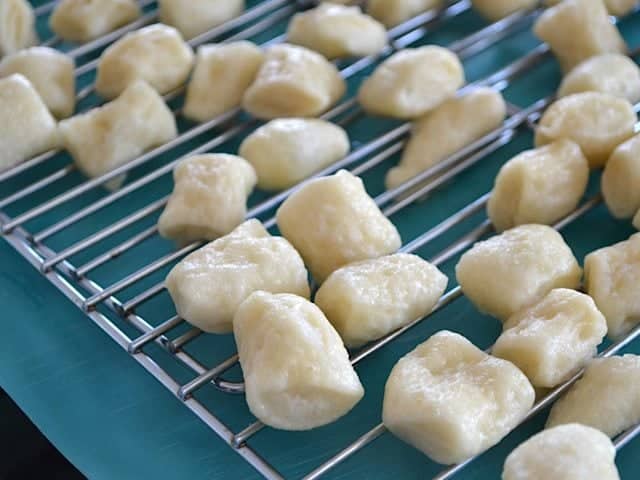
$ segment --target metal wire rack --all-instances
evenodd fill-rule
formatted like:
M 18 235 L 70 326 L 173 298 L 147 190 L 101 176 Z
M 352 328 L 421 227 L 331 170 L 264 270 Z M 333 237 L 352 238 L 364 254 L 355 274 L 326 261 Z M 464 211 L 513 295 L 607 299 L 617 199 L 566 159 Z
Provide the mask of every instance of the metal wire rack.
M 260 124 L 237 109 L 196 126 L 180 116 L 181 88 L 164 96 L 178 117 L 179 137 L 96 179 L 83 179 L 65 152 L 48 151 L 0 174 L 0 220 L 3 237 L 121 347 L 266 478 L 284 478 L 253 442 L 266 427 L 255 420 L 242 428 L 233 428 L 223 421 L 211 392 L 227 395 L 244 392 L 231 339 L 202 334 L 175 315 L 163 285 L 164 274 L 175 262 L 203 244 L 198 241 L 176 250 L 158 237 L 155 220 L 166 203 L 171 187 L 170 173 L 178 161 L 187 155 L 216 150 L 234 152 L 240 140 Z M 473 191 L 455 201 L 446 196 L 452 182 L 492 178 L 502 159 L 528 146 L 530 130 L 543 109 L 553 100 L 552 91 L 524 106 L 508 103 L 508 117 L 501 127 L 393 190 L 384 191 L 378 179 L 403 149 L 411 125 L 382 119 L 367 119 L 358 106 L 353 94 L 360 80 L 382 60 L 401 48 L 437 42 L 458 53 L 471 77 L 461 93 L 479 86 L 489 86 L 507 93 L 527 77 L 535 79 L 536 72 L 554 75 L 548 46 L 535 42 L 528 31 L 541 9 L 519 12 L 493 24 L 484 23 L 470 12 L 470 0 L 457 0 L 418 16 L 388 31 L 390 46 L 380 55 L 337 63 L 344 78 L 349 81 L 349 96 L 323 116 L 350 129 L 354 149 L 348 156 L 313 176 L 328 175 L 344 167 L 363 177 L 378 206 L 398 225 L 404 238 L 413 238 L 402 246 L 402 252 L 428 253 L 426 258 L 442 268 L 470 245 L 493 231 L 483 212 L 491 192 L 479 196 Z M 246 13 L 189 41 L 195 47 L 209 41 L 226 42 L 248 38 L 264 46 L 285 41 L 284 28 L 293 13 L 314 3 L 310 1 L 265 0 L 250 2 Z M 69 45 L 51 34 L 42 43 L 65 51 L 77 61 L 78 111 L 85 110 L 100 103 L 92 87 L 99 52 L 127 32 L 158 20 L 155 1 L 141 0 L 144 13 L 137 21 L 84 45 Z M 316 479 L 349 458 L 386 432 L 383 425 L 374 423 L 371 429 L 318 466 L 301 470 L 305 479 Z M 268 228 L 275 228 L 274 211 L 297 186 L 273 196 L 258 192 L 251 198 L 248 216 L 262 219 Z M 426 321 L 419 319 L 350 355 L 354 366 L 378 353 Z M 515 45 L 508 61 L 497 70 L 484 71 L 476 63 L 499 44 Z M 597 192 L 556 226 L 559 230 L 575 223 L 601 205 Z M 536 403 L 526 419 L 532 418 L 558 398 L 578 377 L 579 373 Z M 447 291 L 429 317 L 435 317 L 463 296 L 459 286 Z M 623 339 L 609 346 L 600 355 L 609 356 L 619 352 L 640 335 L 640 326 Z M 474 459 L 443 470 L 433 478 L 448 479 L 468 467 Z M 56 1 L 38 5 L 35 11 L 42 29 Z M 130 179 L 122 188 L 111 192 L 103 186 L 125 173 Z M 623 448 L 640 430 L 638 425 L 616 439 L 617 448 Z

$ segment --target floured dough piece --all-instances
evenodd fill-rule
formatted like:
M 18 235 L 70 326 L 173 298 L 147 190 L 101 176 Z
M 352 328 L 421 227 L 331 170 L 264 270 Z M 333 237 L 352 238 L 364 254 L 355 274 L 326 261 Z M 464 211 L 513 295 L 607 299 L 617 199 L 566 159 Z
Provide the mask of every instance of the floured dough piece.
M 263 63 L 254 82 L 244 94 L 243 107 L 250 113 L 258 118 L 269 119 L 281 117 L 312 117 L 323 113 L 338 101 L 346 91 L 346 84 L 336 67 L 320 54 L 306 48 L 287 44 L 274 45 L 268 49 Z
M 587 293 L 595 300 L 597 306 L 607 319 L 609 336 L 615 339 L 620 337 L 629 331 L 640 322 L 640 296 L 637 289 L 640 284 L 640 234 L 635 234 L 625 241 L 595 251 L 585 256 L 585 283 Z
M 601 181 L 602 193 L 606 204 L 610 212 L 617 218 L 632 218 L 640 209 L 640 135 L 636 135 L 618 146 L 606 164 Z
M 535 142 L 537 148 L 562 138 L 567 138 L 578 144 L 589 162 L 591 168 L 600 168 L 604 165 L 615 148 L 621 143 L 633 136 L 637 117 L 632 105 L 626 100 L 598 92 L 585 92 L 567 96 L 556 101 L 545 111 L 536 129 Z
M 492 194 L 488 203 L 488 215 L 497 231 L 503 231 L 518 225 L 533 223 L 551 225 L 575 210 L 587 187 L 589 176 L 589 165 L 578 145 L 570 140 L 560 139 L 546 146 L 520 153 L 503 165 L 497 176 Z
M 640 69 L 635 62 L 625 55 L 615 53 L 593 56 L 581 63 L 568 73 L 561 83 L 558 93 L 560 98 L 571 94 L 592 91 L 610 94 L 627 100 L 632 103 L 640 102 Z
M 638 230 L 640 230 L 640 209 L 635 216 L 633 220 L 633 226 Z
M 186 39 L 191 39 L 238 16 L 244 11 L 245 5 L 245 0 L 158 0 L 160 17 L 160 22 L 176 27 Z
M 502 475 L 502 480 L 619 480 L 619 476 L 615 462 L 616 450 L 610 439 L 597 430 L 580 424 L 568 424 L 538 433 L 520 445 L 507 457 Z
M 367 3 L 367 13 L 380 21 L 388 27 L 393 27 L 410 19 L 428 10 L 441 7 L 443 3 L 442 0 L 369 0 Z
M 490 21 L 494 22 L 522 10 L 533 10 L 539 2 L 539 0 L 472 0 L 473 8 L 481 15 Z
M 107 48 L 102 54 L 98 65 L 96 81 L 96 92 L 107 99 L 117 97 L 128 85 L 137 80 L 144 80 L 161 94 L 165 94 L 185 83 L 192 67 L 194 56 L 192 49 L 183 39 L 179 32 L 172 27 L 160 24 L 155 24 L 127 34 Z
M 480 88 L 461 97 L 449 99 L 425 116 L 413 124 L 411 137 L 405 148 L 400 164 L 389 171 L 386 178 L 387 189 L 393 189 L 423 171 L 442 161 L 500 126 L 506 117 L 506 104 L 500 92 L 487 88 Z
M 56 122 L 33 86 L 23 75 L 14 74 L 0 80 L 0 170 L 4 170 L 35 156 L 58 146 L 59 141 Z
M 390 431 L 403 440 L 420 450 L 436 462 L 444 464 L 458 463 L 484 451 L 496 444 L 519 424 L 534 403 L 534 390 L 524 374 L 510 362 L 490 356 L 479 349 L 461 335 L 441 330 L 400 360 L 393 369 L 386 383 L 383 407 L 383 422 Z
M 345 157 L 350 149 L 349 139 L 344 129 L 330 122 L 318 119 L 289 118 L 273 120 L 259 128 L 245 139 L 240 147 L 239 154 L 250 162 L 257 171 L 259 188 L 266 190 L 283 190 L 296 184 L 325 167 Z
M 197 240 L 212 240 L 228 233 L 242 223 L 246 215 L 246 206 L 247 200 L 256 183 L 256 173 L 247 161 L 240 157 L 226 154 L 204 154 L 185 158 L 178 164 L 173 173 L 174 179 L 174 189 L 164 210 L 158 221 L 158 228 L 161 236 L 172 239 L 180 244 L 184 244 Z
M 0 56 L 12 54 L 24 48 L 30 47 L 37 44 L 39 40 L 35 28 L 35 16 L 32 8 L 30 4 L 27 0 L 0 0 Z
M 62 39 L 74 42 L 83 43 L 102 36 L 133 21 L 140 16 L 141 10 L 136 0 L 61 0 L 56 6 L 50 18 L 49 24 L 52 31 Z
M 314 302 L 320 307 L 337 330 L 348 347 L 356 347 L 377 339 L 419 318 L 426 316 L 434 307 L 444 292 L 448 281 L 447 277 L 434 266 L 415 255 L 400 253 L 350 264 L 333 272 L 318 291 Z
M 581 379 L 576 382 L 554 405 L 551 410 L 547 422 L 547 428 L 569 423 L 580 423 L 597 429 L 612 437 L 616 436 L 625 430 L 640 422 L 640 358 L 636 355 L 625 355 L 594 359 L 586 369 Z
M 473 248 L 463 255 L 456 267 L 457 279 L 465 295 L 482 311 L 494 316 L 503 321 L 519 310 L 537 302 L 554 288 L 578 288 L 582 272 L 572 252 L 560 234 L 552 228 L 544 225 L 523 225 L 506 231 L 487 240 L 476 243 Z
M 601 343 L 607 332 L 607 321 L 589 296 L 569 289 L 554 289 L 539 302 L 528 308 L 518 311 L 505 322 L 503 331 L 493 347 L 492 354 L 496 356 L 512 362 L 522 370 L 535 387 L 554 387 L 569 378 L 587 363 L 597 352 L 597 346 Z
M 320 284 L 335 270 L 352 262 L 374 258 L 395 252 L 401 245 L 401 240 L 397 229 L 383 214 L 365 190 L 362 180 L 346 171 L 342 170 L 333 176 L 311 180 L 290 196 L 277 211 L 277 223 L 281 232 L 300 252 L 316 281 Z
M 75 106 L 75 64 L 72 58 L 54 49 L 46 47 L 32 47 L 6 57 L 0 62 L 0 78 L 16 73 L 24 75 L 33 85 L 53 115 L 59 118 L 65 118 L 73 114 Z
M 288 42 L 309 48 L 320 53 L 329 59 L 344 57 L 355 57 L 373 55 L 381 52 L 387 44 L 387 34 L 384 26 L 370 16 L 363 14 L 359 7 L 355 6 L 351 7 L 339 5 L 321 4 L 316 8 L 294 15 L 288 26 L 287 37 Z
M 396 53 L 380 64 L 371 75 L 362 84 L 358 93 L 358 99 L 364 110 L 371 114 L 404 119 L 412 119 L 424 115 L 455 95 L 457 89 L 463 85 L 465 80 L 463 67 L 457 56 L 451 51 L 439 46 L 426 46 L 417 48 L 407 48 Z
M 203 331 L 218 333 L 232 332 L 232 322 L 238 306 L 250 295 L 258 289 L 275 293 L 292 293 L 308 298 L 310 293 L 307 278 L 307 273 L 301 257 L 286 239 L 270 235 L 259 221 L 253 219 L 243 223 L 229 234 L 214 241 L 187 256 L 172 269 L 166 279 L 166 286 L 180 316 Z
M 604 0 L 605 5 L 609 13 L 616 16 L 623 16 L 629 13 L 638 6 L 638 0 Z M 544 4 L 548 6 L 556 5 L 562 1 L 560 0 L 544 0 Z
M 146 151 L 174 139 L 178 135 L 174 117 L 160 96 L 145 82 L 139 81 L 132 84 L 116 99 L 104 105 L 62 121 L 59 126 L 63 144 L 72 156 L 79 169 L 90 178 L 100 176 L 134 159 Z
M 597 55 L 607 53 L 625 53 L 627 49 L 626 45 L 615 25 L 610 22 L 603 0 L 566 0 L 546 10 L 537 21 L 534 27 L 534 33 L 542 40 L 548 44 L 566 73 L 588 58 Z
M 234 108 L 240 107 L 245 92 L 253 82 L 259 69 L 262 64 L 264 56 L 260 48 L 247 40 L 225 44 L 202 45 L 197 51 L 195 67 L 187 88 L 183 112 L 184 116 L 195 121 L 204 122 L 220 115 Z

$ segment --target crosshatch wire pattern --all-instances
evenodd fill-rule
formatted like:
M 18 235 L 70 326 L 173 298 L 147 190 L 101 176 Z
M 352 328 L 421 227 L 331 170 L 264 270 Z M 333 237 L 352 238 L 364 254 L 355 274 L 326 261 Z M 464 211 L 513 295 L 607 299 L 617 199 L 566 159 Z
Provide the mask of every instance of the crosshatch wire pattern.
M 499 333 L 499 322 L 476 312 L 456 286 L 453 268 L 460 253 L 493 231 L 484 211 L 497 169 L 513 155 L 532 146 L 531 130 L 541 111 L 551 102 L 561 74 L 547 47 L 532 36 L 531 24 L 541 14 L 539 9 L 520 12 L 493 24 L 472 13 L 469 0 L 458 0 L 418 16 L 390 30 L 390 46 L 383 55 L 337 62 L 350 87 L 344 99 L 323 116 L 347 128 L 352 140 L 352 153 L 316 175 L 326 175 L 345 167 L 363 178 L 370 194 L 398 228 L 403 238 L 402 251 L 417 253 L 440 267 L 450 278 L 448 289 L 432 314 L 350 354 L 366 390 L 365 398 L 352 412 L 334 424 L 306 433 L 281 432 L 265 428 L 250 415 L 241 395 L 244 389 L 232 337 L 203 334 L 179 319 L 162 283 L 165 275 L 174 263 L 202 244 L 197 242 L 178 249 L 158 236 L 155 224 L 172 188 L 172 166 L 185 155 L 200 152 L 236 152 L 240 141 L 260 124 L 237 110 L 199 125 L 181 118 L 182 88 L 164 96 L 178 118 L 180 136 L 94 181 L 81 177 L 65 152 L 49 151 L 0 174 L 0 219 L 5 239 L 91 319 L 208 426 L 259 473 L 268 478 L 316 478 L 330 471 L 334 475 L 399 475 L 441 478 L 496 478 L 508 451 L 543 426 L 544 410 L 577 376 L 539 401 L 523 425 L 479 460 L 445 469 L 388 434 L 379 422 L 384 381 L 396 360 L 443 327 L 463 333 L 477 345 L 488 348 Z M 396 163 L 410 130 L 407 123 L 365 116 L 353 98 L 361 79 L 397 49 L 437 43 L 455 51 L 464 63 L 468 83 L 463 92 L 481 84 L 501 90 L 509 104 L 509 115 L 503 126 L 394 190 L 384 191 L 383 174 Z M 284 41 L 287 22 L 293 13 L 312 5 L 312 1 L 266 0 L 249 2 L 245 14 L 190 41 L 190 45 L 248 39 L 265 46 Z M 78 112 L 101 103 L 92 86 L 99 52 L 126 32 L 158 21 L 155 1 L 140 0 L 144 16 L 132 23 L 85 45 L 70 45 L 53 36 L 45 24 L 54 2 L 34 2 L 42 43 L 70 53 L 76 61 Z M 580 260 L 590 251 L 627 238 L 633 231 L 628 224 L 611 219 L 598 196 L 598 178 L 593 178 L 590 191 L 579 208 L 557 225 Z M 260 218 L 275 233 L 274 211 L 291 191 L 280 194 L 253 193 L 248 216 Z M 616 20 L 636 61 L 640 42 L 640 12 Z M 604 345 L 601 355 L 633 351 L 640 327 L 618 343 Z M 124 187 L 112 192 L 103 185 L 123 174 L 128 174 Z M 615 440 L 619 449 L 634 438 L 639 428 L 633 428 Z

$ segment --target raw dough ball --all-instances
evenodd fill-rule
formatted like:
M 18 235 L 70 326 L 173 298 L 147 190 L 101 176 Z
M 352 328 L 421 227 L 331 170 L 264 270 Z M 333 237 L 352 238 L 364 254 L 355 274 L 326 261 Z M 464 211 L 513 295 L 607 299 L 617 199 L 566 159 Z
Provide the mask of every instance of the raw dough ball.
M 442 5 L 442 0 L 368 0 L 367 5 L 367 13 L 379 20 L 388 27 L 393 27 L 410 19 L 428 10 L 433 9 Z
M 244 11 L 245 5 L 245 0 L 158 0 L 160 17 L 160 22 L 176 27 L 186 39 L 191 39 L 238 16 Z
M 96 92 L 107 99 L 117 97 L 128 85 L 137 80 L 144 80 L 161 94 L 165 94 L 185 83 L 192 67 L 194 55 L 190 46 L 185 43 L 177 29 L 160 24 L 155 24 L 127 34 L 107 48 L 101 55 L 96 78 Z
M 59 141 L 56 122 L 33 86 L 23 75 L 14 74 L 0 80 L 0 153 L 0 170 L 4 170 L 39 154 L 58 146 Z
M 380 64 L 369 78 L 363 82 L 358 93 L 358 99 L 363 108 L 370 114 L 406 119 L 417 118 L 427 113 L 455 95 L 457 89 L 463 85 L 465 80 L 463 67 L 457 56 L 446 48 L 435 46 L 424 46 L 426 47 L 404 49 L 396 53 Z
M 252 413 L 266 425 L 285 430 L 307 430 L 333 422 L 347 413 L 364 396 L 364 390 L 349 360 L 348 354 L 338 334 L 318 307 L 305 299 L 291 294 L 273 294 L 257 291 L 241 304 L 233 320 L 233 327 L 241 366 L 244 374 L 247 402 Z
M 576 143 L 566 139 L 560 139 L 546 146 L 520 153 L 503 165 L 496 179 L 492 195 L 488 203 L 488 215 L 497 231 L 503 231 L 518 225 L 533 223 L 551 225 L 575 210 L 587 187 L 589 176 L 589 164 Z
M 321 284 L 334 270 L 353 262 L 378 257 L 395 252 L 401 245 L 401 239 L 395 226 L 385 217 L 372 199 L 368 196 L 361 179 L 346 171 L 342 170 L 333 176 L 311 180 L 290 196 L 277 211 L 277 221 L 280 231 L 300 252 L 316 281 Z
M 616 338 L 620 337 L 637 325 L 640 321 L 640 295 L 638 295 L 638 285 L 640 285 L 640 234 L 635 234 L 625 241 L 595 251 L 585 257 L 585 281 L 587 293 L 594 298 L 597 306 L 607 319 L 609 336 Z
M 166 207 L 158 221 L 158 228 L 161 236 L 172 239 L 182 245 L 197 240 L 212 240 L 230 232 L 244 221 L 247 210 L 246 206 L 247 200 L 256 183 L 256 173 L 247 161 L 237 156 L 225 154 L 204 154 L 186 158 L 179 163 L 174 171 L 174 188 Z
M 640 230 L 640 209 L 635 216 L 633 220 L 633 225 L 636 229 Z
M 605 5 L 609 13 L 616 16 L 623 16 L 632 11 L 638 4 L 638 0 L 604 0 Z M 561 0 L 544 0 L 544 4 L 548 6 L 555 5 L 561 2 Z
M 633 355 L 626 355 L 594 359 L 586 369 L 581 379 L 576 382 L 552 407 L 547 423 L 547 428 L 568 423 L 580 423 L 597 429 L 612 437 L 616 436 L 625 430 L 640 422 L 640 357 Z
M 269 119 L 280 117 L 306 117 L 319 115 L 337 102 L 346 91 L 346 84 L 336 67 L 321 55 L 307 48 L 281 43 L 268 49 L 263 63 L 254 82 L 244 94 L 243 107 L 250 113 L 259 118 Z
M 307 281 L 307 273 L 301 257 L 286 239 L 270 235 L 259 221 L 253 219 L 242 224 L 229 234 L 214 241 L 187 256 L 172 269 L 166 279 L 166 286 L 180 316 L 205 332 L 223 333 L 232 332 L 232 321 L 238 307 L 249 295 L 260 289 L 274 293 L 292 293 L 308 298 L 310 293 Z
M 524 374 L 510 362 L 490 356 L 456 333 L 441 330 L 401 359 L 394 367 L 386 383 L 383 408 L 383 422 L 392 433 L 423 452 L 438 463 L 447 464 L 459 463 L 486 450 L 496 444 L 520 423 L 534 403 L 534 390 Z
M 525 373 L 535 387 L 554 387 L 569 378 L 589 361 L 597 352 L 597 346 L 601 343 L 607 332 L 606 320 L 589 296 L 569 289 L 554 289 L 539 302 L 528 308 L 518 311 L 505 322 L 503 332 L 494 345 L 492 355 L 511 361 Z
M 52 31 L 62 39 L 74 42 L 83 43 L 102 36 L 133 21 L 140 16 L 141 10 L 136 0 L 61 0 L 56 6 L 50 18 L 49 24 Z
M 602 193 L 609 211 L 617 218 L 631 218 L 640 208 L 640 135 L 636 135 L 617 147 L 607 163 L 602 176 Z
M 244 140 L 240 147 L 239 154 L 250 162 L 256 170 L 258 177 L 258 186 L 265 190 L 283 190 L 296 184 L 320 170 L 345 157 L 350 149 L 349 139 L 344 129 L 330 122 L 318 119 L 287 118 L 273 120 L 258 129 Z
M 597 430 L 583 425 L 575 424 L 569 424 L 541 432 L 530 438 L 519 446 L 507 457 L 502 475 L 502 480 L 619 480 L 618 472 L 614 461 L 616 452 L 615 448 L 610 439 Z
M 75 106 L 75 65 L 72 58 L 54 49 L 46 47 L 33 47 L 21 51 L 4 58 L 0 63 L 0 78 L 16 73 L 24 75 L 33 85 L 53 115 L 59 118 L 65 118 L 73 114 Z
M 571 250 L 557 231 L 550 227 L 541 225 L 524 225 L 506 231 L 485 241 L 476 243 L 473 248 L 463 255 L 456 267 L 457 279 L 465 294 L 479 309 L 504 321 L 516 312 L 537 302 L 554 288 L 577 288 L 580 284 L 581 270 Z
M 536 130 L 535 142 L 537 147 L 542 146 L 562 138 L 567 138 L 577 143 L 593 168 L 603 167 L 615 148 L 634 134 L 634 128 L 637 118 L 632 105 L 626 100 L 598 92 L 585 92 L 567 96 L 556 101 L 545 111 Z
M 203 45 L 197 51 L 195 67 L 187 88 L 183 112 L 184 116 L 193 120 L 203 122 L 211 119 L 241 105 L 244 94 L 253 82 L 262 63 L 264 56 L 260 48 L 248 41 L 240 41 L 226 44 Z
M 472 0 L 473 8 L 481 15 L 490 21 L 494 22 L 522 10 L 533 10 L 539 2 L 538 0 Z
M 37 44 L 39 40 L 35 28 L 35 16 L 32 8 L 29 2 L 25 0 L 0 0 L 0 56 L 12 54 L 24 48 L 30 47 Z
M 502 125 L 506 115 L 506 104 L 500 93 L 488 88 L 479 88 L 461 97 L 449 99 L 425 116 L 413 124 L 411 137 L 405 148 L 400 164 L 389 171 L 386 178 L 387 189 L 395 188 L 414 176 L 438 163 Z
M 287 37 L 289 42 L 309 48 L 320 53 L 329 59 L 373 55 L 381 52 L 387 44 L 387 34 L 384 26 L 369 16 L 361 12 L 360 8 L 356 6 L 350 7 L 340 5 L 322 4 L 316 8 L 294 15 L 288 26 Z
M 356 347 L 377 339 L 431 312 L 445 290 L 448 281 L 447 277 L 434 266 L 415 255 L 400 253 L 350 264 L 333 272 L 318 291 L 314 301 L 323 311 L 341 336 L 348 347 Z

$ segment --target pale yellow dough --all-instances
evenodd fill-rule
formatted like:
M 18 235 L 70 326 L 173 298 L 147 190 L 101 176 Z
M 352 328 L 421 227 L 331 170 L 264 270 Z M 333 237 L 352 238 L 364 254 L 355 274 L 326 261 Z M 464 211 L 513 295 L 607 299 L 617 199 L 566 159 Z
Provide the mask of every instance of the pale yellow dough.
M 604 0 L 605 5 L 608 11 L 612 15 L 619 16 L 623 16 L 629 13 L 637 7 L 639 3 L 638 0 Z M 556 5 L 562 1 L 560 0 L 544 0 L 544 4 L 548 6 Z
M 640 209 L 640 135 L 636 135 L 618 146 L 609 159 L 605 167 L 601 180 L 601 188 L 604 199 L 609 210 L 616 218 L 632 218 Z
M 429 10 L 442 6 L 443 0 L 369 0 L 366 4 L 367 8 L 367 13 L 379 20 L 388 27 L 393 27 Z
M 39 40 L 35 28 L 35 16 L 32 8 L 30 4 L 27 0 L 0 0 L 0 56 L 12 54 L 20 50 L 37 44 Z
M 539 2 L 538 0 L 472 0 L 473 7 L 480 15 L 493 22 L 497 21 L 519 11 L 528 10 L 533 10 Z
M 176 27 L 186 39 L 191 39 L 220 25 L 240 15 L 245 10 L 245 0 L 158 0 L 160 18 L 161 22 Z

